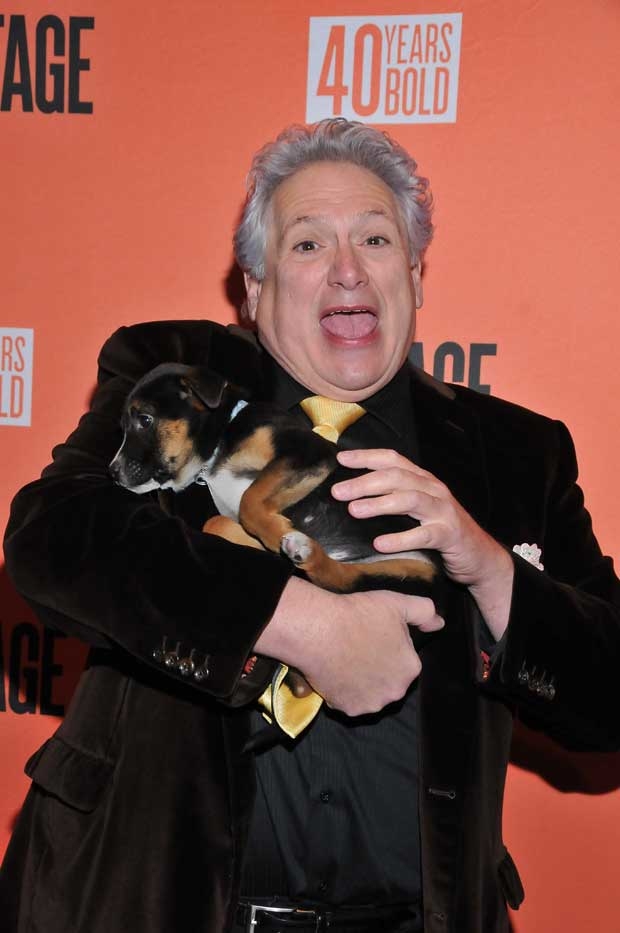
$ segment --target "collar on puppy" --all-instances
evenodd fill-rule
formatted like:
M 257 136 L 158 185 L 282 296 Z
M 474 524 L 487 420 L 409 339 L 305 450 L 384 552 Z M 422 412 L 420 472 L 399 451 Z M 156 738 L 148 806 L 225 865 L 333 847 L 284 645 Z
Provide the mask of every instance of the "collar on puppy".
M 211 468 L 219 452 L 219 443 L 212 455 L 196 476 L 194 483 L 198 485 L 204 486 L 208 485 L 208 480 L 211 474 Z M 247 400 L 240 399 L 235 405 L 231 411 L 229 418 L 229 425 L 237 416 L 248 404 Z

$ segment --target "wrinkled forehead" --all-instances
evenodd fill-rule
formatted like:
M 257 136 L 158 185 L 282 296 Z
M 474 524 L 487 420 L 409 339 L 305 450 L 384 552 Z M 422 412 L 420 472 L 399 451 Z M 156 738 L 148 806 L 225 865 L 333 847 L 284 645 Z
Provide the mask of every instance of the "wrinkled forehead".
M 367 217 L 383 217 L 397 228 L 406 239 L 406 225 L 399 203 L 392 189 L 378 176 L 368 169 L 349 162 L 332 162 L 324 161 L 305 165 L 280 183 L 272 195 L 266 217 L 268 242 L 276 242 L 292 225 L 315 220 L 326 225 L 345 222 L 352 223 Z

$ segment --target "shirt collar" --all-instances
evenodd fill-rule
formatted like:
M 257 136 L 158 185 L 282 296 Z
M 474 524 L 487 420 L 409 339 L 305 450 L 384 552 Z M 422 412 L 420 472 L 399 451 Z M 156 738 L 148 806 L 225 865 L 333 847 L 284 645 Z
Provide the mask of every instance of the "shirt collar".
M 361 403 L 366 411 L 403 438 L 407 437 L 413 418 L 410 363 L 406 361 L 389 383 Z M 273 401 L 280 409 L 291 410 L 312 393 L 285 370 L 265 352 L 263 369 L 265 390 L 265 397 Z

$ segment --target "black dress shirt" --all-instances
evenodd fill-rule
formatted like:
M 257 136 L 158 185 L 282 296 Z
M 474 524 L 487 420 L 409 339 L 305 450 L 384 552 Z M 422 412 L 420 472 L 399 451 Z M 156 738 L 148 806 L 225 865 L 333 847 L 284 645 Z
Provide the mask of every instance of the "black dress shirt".
M 242 885 L 242 896 L 261 898 L 277 895 L 295 902 L 342 904 L 386 904 L 418 901 L 421 893 L 418 792 L 417 688 L 415 681 L 405 697 L 376 714 L 352 718 L 323 706 L 315 722 L 297 740 L 276 745 L 256 755 L 257 792 Z M 409 368 L 407 363 L 387 386 L 363 403 L 367 413 L 343 433 L 338 446 L 353 448 L 392 447 L 414 461 L 418 459 Z M 269 398 L 307 422 L 297 404 L 310 393 L 275 364 L 268 363 Z M 255 729 L 265 728 L 259 712 L 253 713 Z

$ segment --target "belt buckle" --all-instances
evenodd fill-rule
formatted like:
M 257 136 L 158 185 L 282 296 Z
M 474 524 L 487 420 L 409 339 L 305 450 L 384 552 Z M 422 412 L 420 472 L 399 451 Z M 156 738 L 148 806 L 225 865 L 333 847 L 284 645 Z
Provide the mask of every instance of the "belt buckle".
M 263 911 L 269 913 L 277 913 L 288 914 L 293 912 L 293 908 L 271 907 L 249 903 L 250 912 L 248 922 L 247 921 L 246 933 L 254 933 L 255 929 L 258 924 L 256 917 L 257 911 Z
M 326 918 L 325 910 L 310 908 L 296 908 L 295 913 L 299 915 L 305 914 L 309 915 L 308 919 L 314 919 L 315 922 L 314 927 L 314 933 L 322 933 L 326 927 L 323 922 Z
M 302 914 L 306 913 L 310 915 L 308 919 L 315 919 L 315 933 L 320 933 L 322 926 L 321 924 L 322 916 L 321 912 L 311 908 L 306 909 L 298 908 L 271 907 L 249 903 L 250 911 L 246 929 L 246 933 L 254 933 L 259 922 L 256 917 L 257 911 L 279 914 Z

